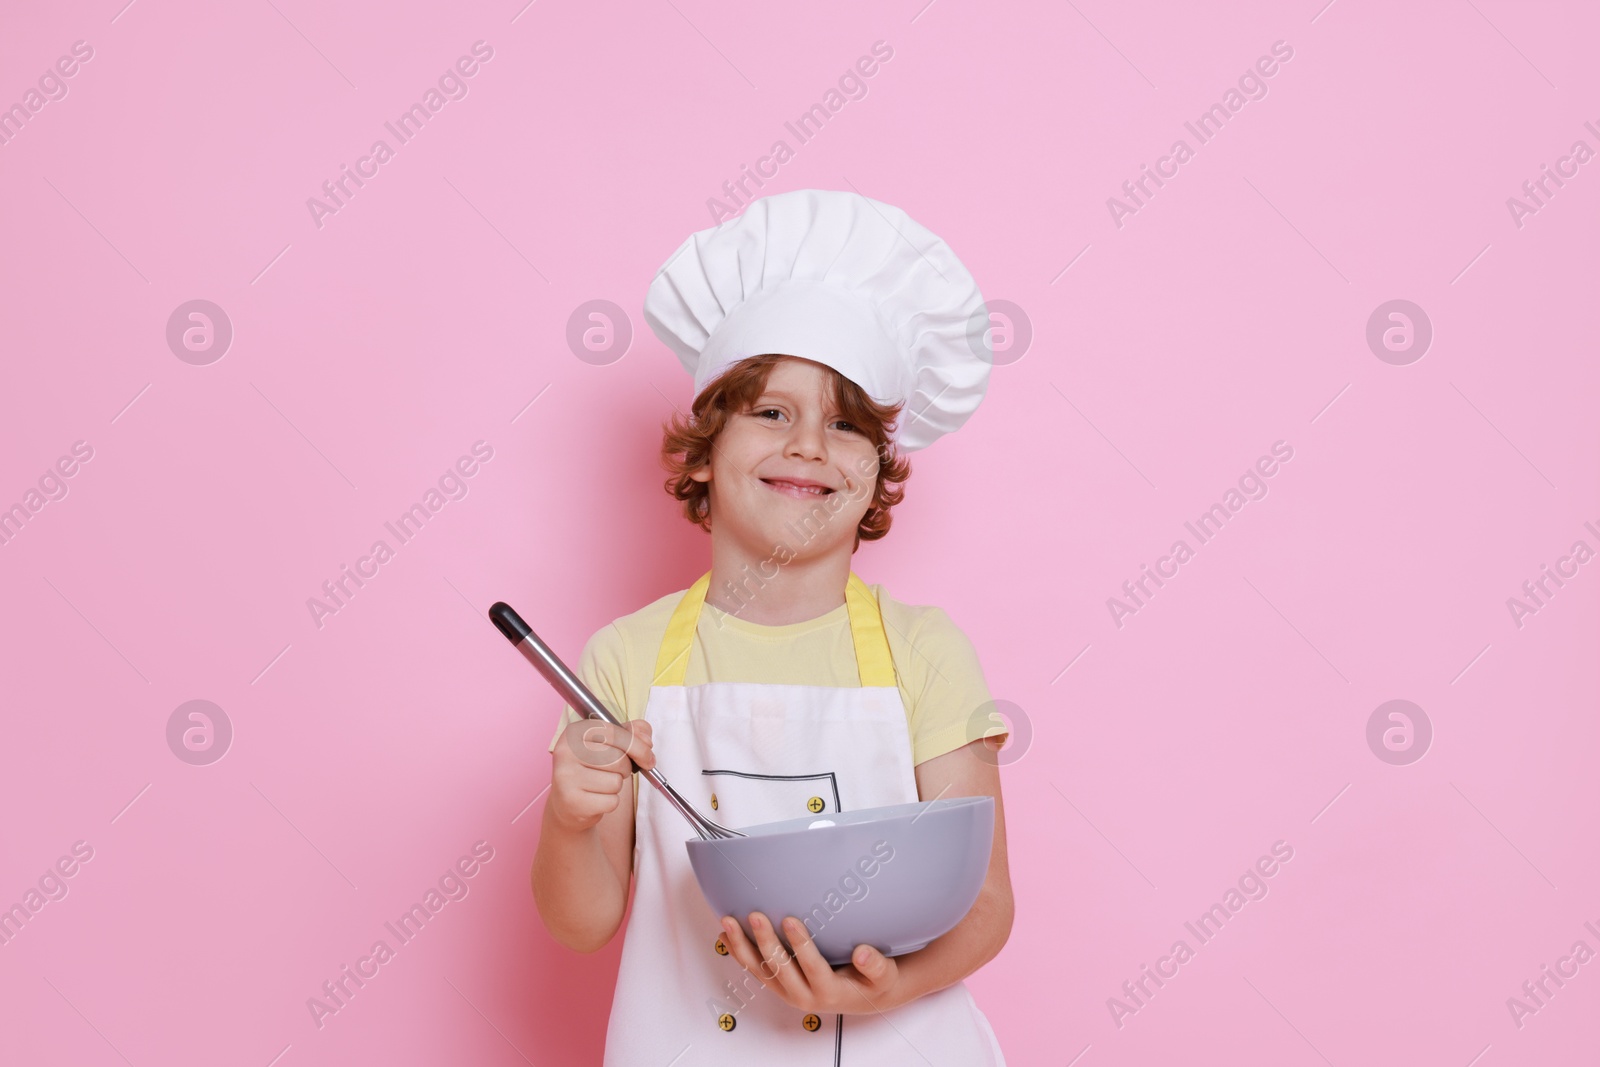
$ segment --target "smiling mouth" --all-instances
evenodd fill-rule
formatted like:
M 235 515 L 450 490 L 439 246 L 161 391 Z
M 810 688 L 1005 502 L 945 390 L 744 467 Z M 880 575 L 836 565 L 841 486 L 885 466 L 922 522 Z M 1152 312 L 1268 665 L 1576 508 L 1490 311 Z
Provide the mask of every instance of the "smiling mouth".
M 819 498 L 832 494 L 835 490 L 823 486 L 805 485 L 782 479 L 760 479 L 764 484 L 776 491 L 802 499 L 809 498 Z

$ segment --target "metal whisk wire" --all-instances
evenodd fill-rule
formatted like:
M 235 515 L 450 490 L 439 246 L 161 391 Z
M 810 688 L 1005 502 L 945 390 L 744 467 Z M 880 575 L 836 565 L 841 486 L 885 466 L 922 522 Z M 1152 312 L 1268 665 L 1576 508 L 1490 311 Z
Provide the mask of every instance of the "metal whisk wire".
M 535 667 L 551 686 L 583 715 L 621 726 L 621 723 L 535 633 L 510 606 L 497 601 L 489 610 L 489 616 L 494 625 Z M 654 785 L 674 808 L 690 822 L 702 840 L 728 839 L 748 836 L 740 831 L 719 825 L 703 815 L 674 789 L 656 767 L 642 771 L 630 756 L 629 763 Z

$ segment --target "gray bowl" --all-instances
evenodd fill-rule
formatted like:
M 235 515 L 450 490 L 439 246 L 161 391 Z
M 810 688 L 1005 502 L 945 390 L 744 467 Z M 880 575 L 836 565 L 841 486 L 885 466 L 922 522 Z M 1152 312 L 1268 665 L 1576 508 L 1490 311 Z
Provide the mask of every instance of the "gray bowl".
M 836 966 L 848 962 L 856 945 L 867 944 L 892 957 L 920 949 L 958 924 L 972 907 L 985 881 L 993 842 L 994 804 L 992 796 L 960 797 L 819 815 L 740 828 L 747 837 L 706 841 L 692 838 L 685 843 L 700 889 L 717 916 L 733 915 L 754 941 L 747 914 L 760 910 L 772 923 L 782 943 L 793 951 L 780 925 L 790 914 L 803 922 L 825 960 Z

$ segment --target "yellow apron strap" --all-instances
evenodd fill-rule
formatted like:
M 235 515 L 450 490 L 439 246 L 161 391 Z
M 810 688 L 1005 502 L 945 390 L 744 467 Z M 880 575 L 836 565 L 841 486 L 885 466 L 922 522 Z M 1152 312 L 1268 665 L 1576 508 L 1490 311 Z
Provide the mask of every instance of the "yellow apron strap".
M 892 657 L 878 603 L 867 585 L 852 571 L 847 582 L 846 597 L 861 687 L 892 687 L 897 684 Z
M 897 685 L 892 657 L 878 603 L 867 585 L 852 571 L 846 585 L 846 602 L 861 686 L 866 687 L 890 687 Z M 683 686 L 686 677 L 689 655 L 710 580 L 709 571 L 686 590 L 671 616 L 658 653 L 652 686 Z
M 685 680 L 690 650 L 710 578 L 709 570 L 687 590 L 672 614 L 659 651 L 652 686 L 682 686 Z

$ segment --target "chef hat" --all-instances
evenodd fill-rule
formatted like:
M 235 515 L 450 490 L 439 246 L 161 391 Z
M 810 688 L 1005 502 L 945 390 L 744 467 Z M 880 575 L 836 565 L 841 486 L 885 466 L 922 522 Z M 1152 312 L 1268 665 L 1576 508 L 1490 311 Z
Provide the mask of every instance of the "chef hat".
M 983 399 L 992 362 L 986 308 L 976 283 L 948 245 L 896 207 L 850 192 L 806 189 L 757 198 L 738 217 L 690 235 L 653 278 L 642 309 L 646 321 L 694 377 L 696 397 L 722 372 L 741 359 L 768 353 L 802 357 L 832 367 L 881 403 L 904 403 L 893 437 L 901 450 L 913 451 L 960 427 Z

